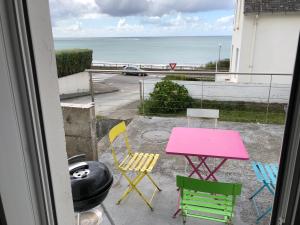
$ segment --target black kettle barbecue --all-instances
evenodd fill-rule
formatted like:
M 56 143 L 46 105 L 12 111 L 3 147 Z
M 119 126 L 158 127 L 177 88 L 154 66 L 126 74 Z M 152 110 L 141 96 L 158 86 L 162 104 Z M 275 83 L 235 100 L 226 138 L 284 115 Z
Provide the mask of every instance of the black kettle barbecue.
M 80 213 L 89 211 L 95 208 L 96 206 L 101 205 L 111 224 L 114 225 L 114 223 L 103 204 L 103 202 L 108 194 L 113 182 L 113 177 L 107 166 L 103 163 L 96 161 L 84 161 L 86 155 L 82 154 L 69 158 L 69 173 L 71 181 L 72 195 L 73 199 L 74 211 L 78 214 L 77 217 L 78 225 L 79 225 L 80 221 Z

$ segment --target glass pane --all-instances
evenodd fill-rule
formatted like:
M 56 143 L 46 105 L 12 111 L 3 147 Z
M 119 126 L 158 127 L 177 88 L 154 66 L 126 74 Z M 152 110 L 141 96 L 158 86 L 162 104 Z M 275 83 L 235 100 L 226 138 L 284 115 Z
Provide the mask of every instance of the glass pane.
M 237 196 L 226 200 L 231 209 L 234 201 L 234 215 L 232 221 L 237 224 L 269 223 L 274 196 L 286 114 L 292 78 L 293 66 L 298 33 L 290 31 L 300 28 L 296 18 L 282 19 L 282 24 L 276 23 L 275 15 L 260 15 L 259 19 L 253 14 L 247 16 L 243 13 L 247 7 L 254 7 L 253 4 L 236 4 L 236 8 L 229 2 L 227 8 L 218 3 L 220 8 L 214 8 L 213 3 L 201 9 L 200 4 L 195 5 L 192 1 L 186 1 L 185 5 L 173 1 L 167 6 L 155 0 L 152 7 L 145 3 L 134 3 L 140 6 L 132 10 L 131 5 L 123 4 L 124 10 L 97 1 L 76 17 L 79 22 L 77 29 L 81 31 L 82 37 L 78 38 L 72 30 L 68 32 L 68 37 L 58 38 L 62 31 L 54 31 L 54 43 L 57 50 L 67 48 L 81 48 L 93 50 L 92 60 L 87 63 L 93 67 L 91 86 L 87 75 L 82 77 L 86 82 L 68 82 L 75 93 L 82 92 L 89 93 L 92 86 L 92 96 L 74 97 L 62 100 L 62 102 L 86 104 L 93 101 L 95 113 L 87 121 L 96 121 L 97 145 L 98 158 L 112 169 L 116 184 L 110 190 L 109 197 L 105 200 L 116 221 L 127 224 L 145 224 L 149 221 L 154 224 L 181 224 L 181 219 L 172 220 L 178 208 L 177 175 L 190 176 L 198 180 L 208 180 L 235 184 Z M 133 197 L 125 192 L 126 200 L 121 199 L 120 206 L 114 205 L 128 186 L 127 179 L 120 179 L 120 172 L 128 171 L 135 184 L 139 184 L 146 197 Z M 139 183 L 142 175 L 135 180 L 133 174 L 146 172 L 153 174 L 153 178 L 164 191 L 158 194 L 151 203 L 147 199 L 151 194 L 149 183 L 143 181 Z M 204 188 L 206 192 L 214 191 L 221 194 L 227 190 L 225 184 L 211 188 Z M 123 135 L 125 127 L 113 128 L 122 121 L 126 121 L 128 141 Z M 55 8 L 64 7 L 52 4 L 53 21 L 61 20 L 56 14 Z M 160 210 L 160 215 L 149 214 L 146 207 Z M 125 65 L 129 65 L 124 73 L 133 76 L 124 76 L 117 69 Z M 121 130 L 122 135 L 112 143 L 108 140 Z M 223 212 L 214 221 L 228 222 Z M 212 209 L 219 210 L 220 203 L 215 199 L 208 199 L 215 203 Z M 200 223 L 209 224 L 204 217 L 197 215 Z M 63 94 L 70 86 L 61 86 Z M 224 15 L 216 13 L 220 9 L 225 10 Z M 90 30 L 96 24 L 102 29 Z M 72 80 L 73 73 L 64 75 Z M 186 218 L 192 222 L 197 223 L 197 219 Z M 262 191 L 258 191 L 264 184 L 268 184 Z M 134 213 L 140 203 L 139 214 Z M 272 4 L 276 9 L 280 12 L 280 7 Z M 181 194 L 188 196 L 191 190 Z M 220 211 L 207 210 L 213 214 Z M 233 28 L 233 17 L 237 20 Z M 58 64 L 59 72 L 64 70 Z M 240 183 L 243 190 L 239 194 Z M 207 202 L 202 206 L 209 208 Z M 257 213 L 255 205 L 261 210 Z M 152 178 L 146 177 L 151 184 Z M 75 3 L 79 6 L 85 3 Z M 94 6 L 100 10 L 94 11 Z M 278 49 L 285 49 L 284 53 Z

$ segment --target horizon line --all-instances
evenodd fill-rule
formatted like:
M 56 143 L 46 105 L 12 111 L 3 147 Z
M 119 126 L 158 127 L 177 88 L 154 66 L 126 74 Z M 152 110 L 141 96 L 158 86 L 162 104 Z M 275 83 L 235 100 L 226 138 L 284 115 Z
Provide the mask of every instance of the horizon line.
M 233 35 L 173 35 L 175 36 L 168 35 L 164 36 L 164 35 L 162 36 L 95 36 L 91 37 L 87 36 L 83 37 L 70 37 L 72 36 L 64 37 L 58 37 L 53 36 L 54 39 L 61 38 L 66 39 L 71 38 L 75 39 L 86 38 L 153 38 L 162 37 L 160 38 L 169 37 L 228 37 Z

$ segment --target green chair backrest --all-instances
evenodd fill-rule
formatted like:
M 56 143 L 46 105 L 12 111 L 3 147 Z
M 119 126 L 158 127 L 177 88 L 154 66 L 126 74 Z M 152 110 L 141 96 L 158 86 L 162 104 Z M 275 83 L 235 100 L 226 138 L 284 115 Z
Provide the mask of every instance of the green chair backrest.
M 201 180 L 188 177 L 180 176 L 178 175 L 176 178 L 176 182 L 177 186 L 181 189 L 186 189 L 191 190 L 208 193 L 217 194 L 237 196 L 241 194 L 242 185 L 237 183 L 226 183 L 209 181 Z

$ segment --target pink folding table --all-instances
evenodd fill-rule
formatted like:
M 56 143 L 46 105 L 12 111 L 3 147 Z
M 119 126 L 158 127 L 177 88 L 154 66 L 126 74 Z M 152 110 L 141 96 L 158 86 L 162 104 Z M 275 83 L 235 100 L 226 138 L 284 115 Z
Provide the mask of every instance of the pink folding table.
M 189 175 L 190 178 L 194 173 L 198 175 L 200 179 L 208 180 L 210 179 L 217 181 L 215 174 L 222 166 L 228 159 L 243 160 L 248 160 L 249 156 L 247 151 L 244 145 L 241 137 L 238 131 L 230 130 L 213 129 L 195 128 L 191 128 L 175 127 L 172 131 L 166 149 L 166 153 L 176 155 L 182 155 L 186 158 L 193 170 Z M 214 168 L 210 168 L 205 161 L 209 158 L 220 158 L 221 160 L 219 164 Z M 208 172 L 208 175 L 202 174 L 199 169 L 202 165 L 205 167 Z M 198 165 L 195 165 L 191 159 L 191 155 L 197 157 L 199 161 Z M 175 217 L 180 210 L 178 209 L 173 216 Z

